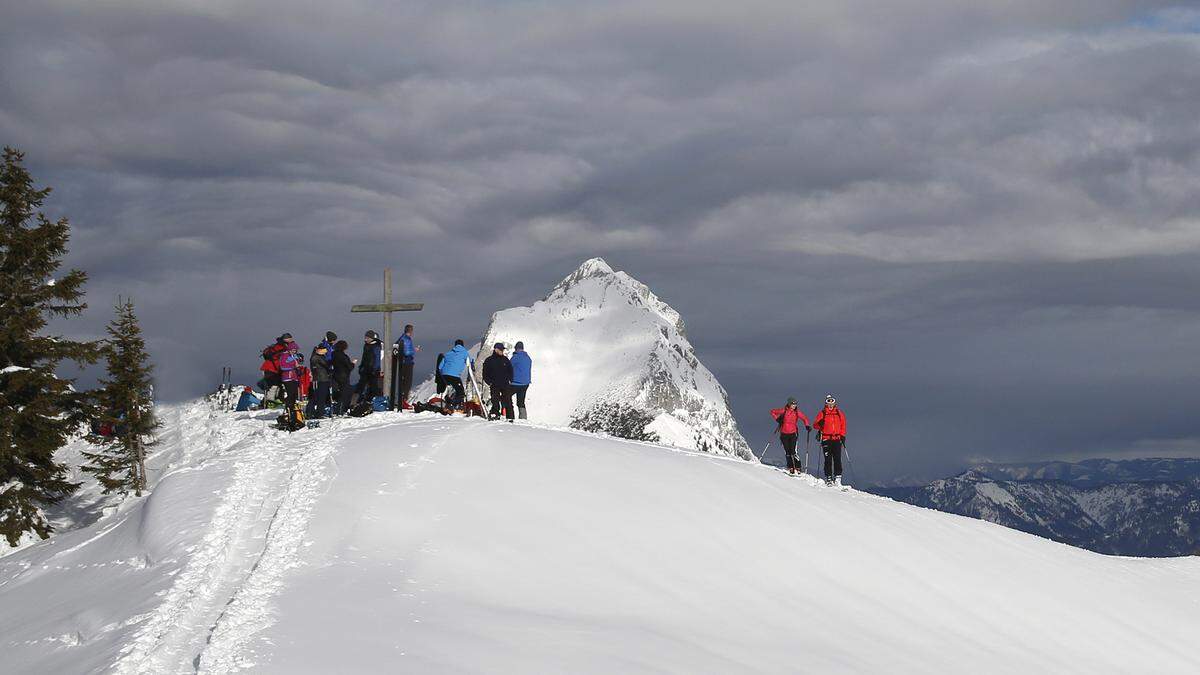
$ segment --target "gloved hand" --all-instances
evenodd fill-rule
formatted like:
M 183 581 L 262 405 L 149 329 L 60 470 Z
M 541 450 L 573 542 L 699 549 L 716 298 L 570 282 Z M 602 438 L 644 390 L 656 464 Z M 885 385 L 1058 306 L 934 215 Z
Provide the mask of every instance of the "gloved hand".
M 809 425 L 805 425 L 806 433 L 808 433 L 812 431 L 812 427 Z

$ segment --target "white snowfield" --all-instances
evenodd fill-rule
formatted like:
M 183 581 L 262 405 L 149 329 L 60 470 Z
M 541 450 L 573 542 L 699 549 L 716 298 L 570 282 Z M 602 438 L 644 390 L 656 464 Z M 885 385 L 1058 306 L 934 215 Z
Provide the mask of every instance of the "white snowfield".
M 157 460 L 164 471 L 152 494 L 90 524 L 0 559 L 0 671 L 7 673 L 384 673 L 789 673 L 793 672 L 1200 673 L 1200 559 L 1134 559 L 1104 557 L 982 522 L 909 506 L 854 491 L 841 492 L 746 461 L 548 428 L 421 414 L 376 414 L 360 420 L 337 420 L 290 435 L 267 428 L 272 413 L 218 413 L 197 403 L 169 410 Z

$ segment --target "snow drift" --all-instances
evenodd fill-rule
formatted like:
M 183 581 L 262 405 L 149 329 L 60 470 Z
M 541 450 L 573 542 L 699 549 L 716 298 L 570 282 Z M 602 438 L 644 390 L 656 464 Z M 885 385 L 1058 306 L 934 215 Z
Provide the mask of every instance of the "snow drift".
M 725 390 L 696 356 L 679 313 L 655 296 L 648 287 L 623 272 L 615 272 L 602 258 L 587 260 L 534 305 L 495 312 L 480 344 L 476 374 L 481 376 L 482 362 L 497 341 L 510 346 L 522 340 L 535 361 L 528 405 L 532 419 L 550 424 L 605 431 L 627 437 L 641 437 L 643 431 L 668 445 L 749 459 L 752 455 L 730 410 Z M 634 436 L 617 430 L 631 426 Z
M 138 673 L 221 672 L 797 672 L 1196 672 L 1200 667 L 1200 558 L 1132 559 L 1102 556 L 996 526 L 855 492 L 839 492 L 751 462 L 563 430 L 438 416 L 386 414 L 334 421 L 291 435 L 269 429 L 270 413 L 218 413 L 199 403 L 168 414 L 161 454 L 174 458 L 152 493 L 93 523 L 0 559 L 0 632 L 5 672 Z

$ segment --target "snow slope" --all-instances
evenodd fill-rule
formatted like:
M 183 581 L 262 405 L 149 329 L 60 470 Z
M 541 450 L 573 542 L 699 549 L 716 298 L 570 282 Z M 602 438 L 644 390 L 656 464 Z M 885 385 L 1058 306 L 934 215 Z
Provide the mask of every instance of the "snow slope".
M 838 492 L 751 462 L 549 428 L 424 415 L 377 414 L 287 435 L 267 428 L 272 413 L 217 413 L 198 403 L 169 416 L 165 451 L 179 458 L 148 498 L 133 500 L 117 513 L 0 559 L 0 639 L 5 673 L 343 672 L 932 672 L 1196 672 L 1200 667 L 1200 559 L 1129 559 L 1101 556 L 993 525 L 854 492 Z
M 607 412 L 624 403 L 647 413 L 653 419 L 644 429 L 656 433 L 664 444 L 750 459 L 752 453 L 738 430 L 723 387 L 697 357 L 687 337 L 682 317 L 647 287 L 624 272 L 615 272 L 603 259 L 592 258 L 566 277 L 543 299 L 530 306 L 496 311 L 484 335 L 477 359 L 477 375 L 482 375 L 482 362 L 497 341 L 512 345 L 522 340 L 534 361 L 528 404 L 531 419 L 559 426 L 569 426 L 573 419 L 597 415 L 597 408 Z

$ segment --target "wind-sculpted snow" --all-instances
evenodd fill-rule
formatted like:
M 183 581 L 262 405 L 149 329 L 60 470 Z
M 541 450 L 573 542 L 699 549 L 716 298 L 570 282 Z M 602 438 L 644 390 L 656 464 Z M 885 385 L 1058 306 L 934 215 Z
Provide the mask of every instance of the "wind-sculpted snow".
M 480 364 L 494 343 L 523 341 L 534 360 L 534 382 L 529 391 L 529 411 L 533 419 L 563 426 L 598 427 L 585 419 L 606 407 L 622 410 L 631 406 L 648 414 L 653 420 L 638 436 L 653 433 L 666 444 L 747 459 L 753 457 L 729 409 L 727 394 L 713 375 L 699 360 L 687 338 L 683 320 L 677 312 L 654 295 L 648 287 L 623 272 L 615 272 L 602 260 L 597 257 L 585 262 L 532 307 L 512 308 L 495 313 L 481 341 Z

